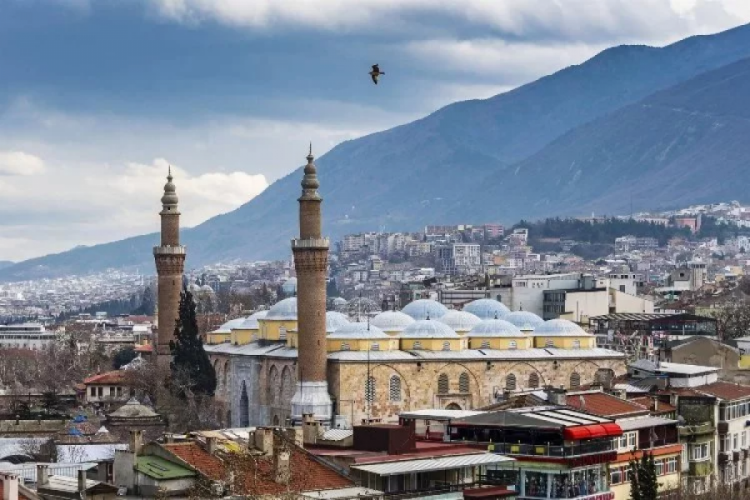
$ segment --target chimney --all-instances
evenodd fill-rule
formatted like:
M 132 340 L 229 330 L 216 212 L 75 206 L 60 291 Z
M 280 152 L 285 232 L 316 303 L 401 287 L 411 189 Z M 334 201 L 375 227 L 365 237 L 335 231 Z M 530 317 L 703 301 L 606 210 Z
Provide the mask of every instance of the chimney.
M 78 491 L 82 500 L 84 500 L 87 498 L 86 495 L 87 484 L 86 471 L 84 470 L 78 470 L 77 478 L 78 480 Z
M 206 437 L 206 450 L 209 454 L 213 455 L 216 453 L 217 445 L 217 441 L 215 437 Z
M 19 480 L 18 476 L 13 475 L 5 473 L 0 473 L 0 487 L 2 488 L 0 491 L 0 495 L 2 495 L 3 500 L 19 500 L 19 495 L 18 491 L 19 487 Z
M 100 461 L 97 465 L 97 481 L 109 483 L 108 462 L 104 461 Z
M 136 456 L 140 455 L 142 450 L 143 444 L 143 432 L 140 430 L 130 430 L 130 440 L 129 447 L 131 452 Z
M 548 402 L 553 405 L 560 406 L 565 406 L 567 401 L 566 390 L 563 388 L 558 389 L 551 386 L 548 386 L 546 390 L 547 394 Z
M 37 464 L 37 487 L 43 486 L 49 484 L 48 465 L 44 464 Z
M 660 411 L 659 410 L 659 400 L 657 396 L 652 396 L 651 411 L 656 412 Z
M 274 438 L 272 429 L 264 428 L 257 428 L 254 434 L 254 447 L 263 453 L 264 456 L 270 456 L 273 452 L 273 446 Z
M 314 418 L 312 414 L 303 414 L 303 441 L 305 445 L 312 445 L 316 444 L 319 433 L 319 424 Z
M 276 483 L 285 485 L 289 484 L 290 476 L 290 452 L 284 448 L 278 448 L 274 456 L 274 479 Z

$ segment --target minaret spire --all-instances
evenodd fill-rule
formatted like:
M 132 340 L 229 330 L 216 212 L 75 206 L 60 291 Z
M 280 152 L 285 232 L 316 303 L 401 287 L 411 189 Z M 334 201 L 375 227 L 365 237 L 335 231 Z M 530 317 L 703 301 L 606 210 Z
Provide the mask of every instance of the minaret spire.
M 318 421 L 328 424 L 332 417 L 332 402 L 328 391 L 326 367 L 327 360 L 325 314 L 326 308 L 326 283 L 329 243 L 322 235 L 321 209 L 322 199 L 318 191 L 319 184 L 311 143 L 301 184 L 302 192 L 299 200 L 299 214 L 300 234 L 299 238 L 292 240 L 295 268 L 297 273 L 298 329 L 298 381 L 296 391 L 291 401 L 292 420 L 298 422 L 302 420 L 303 415 L 310 414 Z

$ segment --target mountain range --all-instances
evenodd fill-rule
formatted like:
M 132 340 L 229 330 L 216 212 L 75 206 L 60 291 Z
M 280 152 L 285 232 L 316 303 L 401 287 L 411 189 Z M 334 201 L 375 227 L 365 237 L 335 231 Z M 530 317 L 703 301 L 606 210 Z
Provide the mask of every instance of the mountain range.
M 417 121 L 339 144 L 317 160 L 324 206 L 324 232 L 334 239 L 351 232 L 379 230 L 416 230 L 429 223 L 506 222 L 556 215 L 580 215 L 584 213 L 627 213 L 631 206 L 639 210 L 666 208 L 702 202 L 746 198 L 744 186 L 750 175 L 744 164 L 750 150 L 744 139 L 750 131 L 750 25 L 713 35 L 692 37 L 662 48 L 618 45 L 586 61 L 489 99 L 456 102 Z M 188 249 L 188 268 L 219 261 L 288 258 L 290 239 L 297 233 L 297 201 L 301 172 L 298 168 L 234 211 L 215 217 L 182 233 Z M 0 281 L 92 272 L 112 267 L 153 267 L 151 248 L 159 239 L 151 234 L 32 259 L 0 269 Z

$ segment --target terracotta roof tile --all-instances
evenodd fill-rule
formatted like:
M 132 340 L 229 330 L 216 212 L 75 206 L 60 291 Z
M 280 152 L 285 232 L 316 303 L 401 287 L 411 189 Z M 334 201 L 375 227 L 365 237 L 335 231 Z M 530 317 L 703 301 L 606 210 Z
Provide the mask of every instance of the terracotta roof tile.
M 227 476 L 224 465 L 220 459 L 210 454 L 197 444 L 193 442 L 185 443 L 164 444 L 163 447 L 177 457 L 210 479 L 215 480 L 225 480 Z
M 86 385 L 92 385 L 107 384 L 105 385 L 123 384 L 125 380 L 125 373 L 120 370 L 111 371 L 89 377 L 82 382 Z
M 154 352 L 153 351 L 153 346 L 150 344 L 145 344 L 143 345 L 138 345 L 134 348 L 135 352 L 148 353 Z
M 652 413 L 662 414 L 667 413 L 675 412 L 677 408 L 669 403 L 659 400 L 658 405 L 658 410 Z M 650 409 L 652 402 L 651 397 L 647 396 L 642 396 L 638 397 L 629 398 L 629 401 L 640 405 Z
M 648 408 L 639 404 L 610 395 L 602 392 L 593 392 L 595 393 L 570 394 L 567 396 L 566 405 L 589 414 L 605 417 L 620 417 L 625 415 L 638 414 L 648 414 Z
M 727 382 L 716 382 L 711 384 L 706 385 L 694 388 L 696 391 L 728 401 L 750 397 L 750 386 L 729 383 Z

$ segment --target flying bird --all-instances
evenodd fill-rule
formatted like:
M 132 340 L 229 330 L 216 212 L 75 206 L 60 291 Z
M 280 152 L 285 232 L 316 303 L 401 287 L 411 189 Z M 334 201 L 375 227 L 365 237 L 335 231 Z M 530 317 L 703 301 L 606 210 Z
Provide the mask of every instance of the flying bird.
M 371 76 L 373 83 L 377 85 L 378 83 L 378 79 L 380 75 L 385 75 L 385 73 L 380 71 L 379 66 L 380 65 L 376 64 L 372 66 L 372 71 L 368 73 L 371 75 Z

